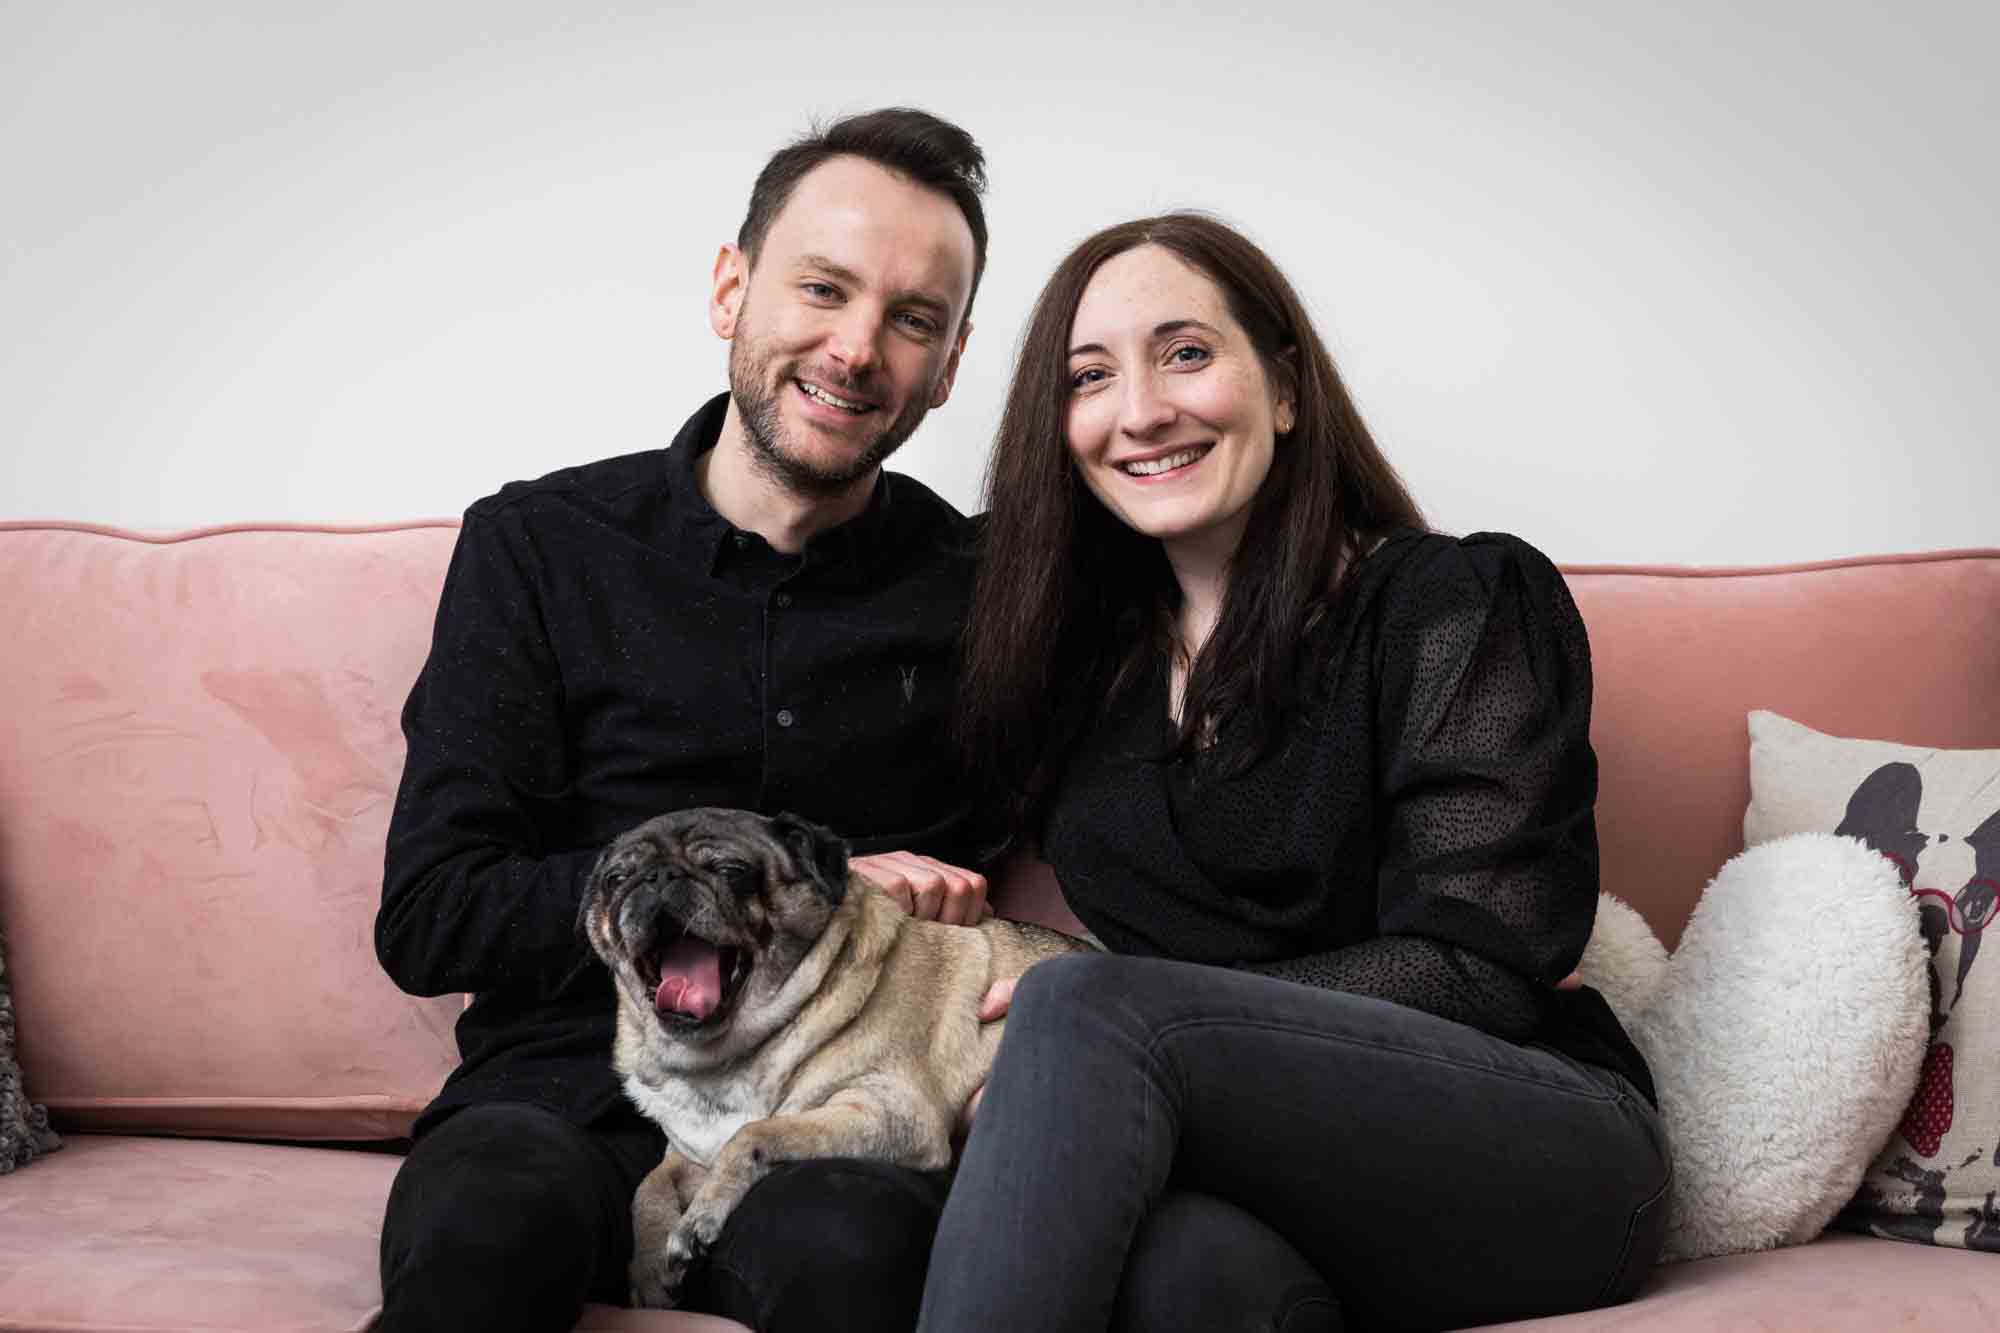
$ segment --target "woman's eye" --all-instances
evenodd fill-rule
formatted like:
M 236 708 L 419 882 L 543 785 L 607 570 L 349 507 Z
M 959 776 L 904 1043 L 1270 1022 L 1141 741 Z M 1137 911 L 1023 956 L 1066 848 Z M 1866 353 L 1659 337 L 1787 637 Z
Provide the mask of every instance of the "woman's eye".
M 828 284 L 817 282 L 807 282 L 801 287 L 805 294 L 815 299 L 824 300 L 830 300 L 837 296 L 836 290 Z
M 1102 381 L 1105 376 L 1105 372 L 1097 368 L 1086 368 L 1074 373 L 1071 380 L 1071 386 L 1073 390 L 1086 388 Z
M 1169 362 L 1179 365 L 1199 364 L 1207 360 L 1209 355 L 1207 349 L 1195 344 L 1187 344 L 1173 348 L 1168 355 Z

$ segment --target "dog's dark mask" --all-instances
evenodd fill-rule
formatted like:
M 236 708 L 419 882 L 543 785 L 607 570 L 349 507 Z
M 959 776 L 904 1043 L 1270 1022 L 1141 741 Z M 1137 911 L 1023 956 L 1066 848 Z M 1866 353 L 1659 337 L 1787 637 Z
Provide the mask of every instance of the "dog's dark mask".
M 703 807 L 657 817 L 619 837 L 603 852 L 592 874 L 579 917 L 580 930 L 614 971 L 627 961 L 637 982 L 650 994 L 658 1020 L 671 1027 L 696 1028 L 724 1024 L 761 959 L 816 937 L 846 892 L 847 848 L 832 832 L 788 813 L 769 818 L 745 811 Z

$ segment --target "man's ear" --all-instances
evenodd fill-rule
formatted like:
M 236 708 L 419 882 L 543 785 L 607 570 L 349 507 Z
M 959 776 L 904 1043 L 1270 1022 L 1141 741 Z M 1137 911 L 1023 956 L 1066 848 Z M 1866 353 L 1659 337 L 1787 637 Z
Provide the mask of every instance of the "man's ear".
M 970 319 L 963 319 L 954 345 L 948 356 L 944 370 L 932 395 L 929 406 L 934 409 L 943 405 L 948 399 L 952 390 L 962 354 L 973 327 Z
M 734 338 L 742 304 L 747 291 L 750 273 L 750 258 L 735 244 L 725 242 L 720 248 L 713 270 L 709 316 L 712 330 L 726 341 Z
M 788 813 L 780 813 L 771 819 L 771 832 L 787 850 L 800 870 L 809 875 L 831 903 L 838 905 L 844 898 L 847 889 L 849 856 L 846 842 L 828 829 Z

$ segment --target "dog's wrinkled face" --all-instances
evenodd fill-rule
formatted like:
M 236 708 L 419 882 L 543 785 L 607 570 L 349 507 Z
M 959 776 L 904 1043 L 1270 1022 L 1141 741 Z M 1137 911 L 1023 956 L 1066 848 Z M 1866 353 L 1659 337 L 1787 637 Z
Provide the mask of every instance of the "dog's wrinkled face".
M 664 814 L 620 835 L 599 858 L 583 900 L 578 924 L 595 951 L 608 964 L 628 1005 L 653 1012 L 663 1030 L 685 1041 L 705 1041 L 726 1031 L 735 1012 L 774 993 L 824 930 L 846 892 L 846 846 L 829 831 L 787 814 L 770 817 L 735 809 L 699 808 Z

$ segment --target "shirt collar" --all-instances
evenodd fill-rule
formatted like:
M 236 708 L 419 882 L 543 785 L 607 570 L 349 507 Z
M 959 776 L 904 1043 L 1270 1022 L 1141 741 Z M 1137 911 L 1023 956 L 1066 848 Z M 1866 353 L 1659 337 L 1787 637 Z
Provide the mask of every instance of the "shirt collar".
M 697 459 L 717 444 L 731 395 L 724 391 L 707 402 L 690 417 L 667 448 L 665 460 L 676 552 L 713 575 L 725 545 L 740 531 L 716 511 L 701 490 L 696 471 Z M 865 509 L 855 517 L 810 539 L 804 550 L 803 570 L 851 569 L 860 574 L 892 543 L 891 520 L 897 478 L 885 471 L 880 472 Z

